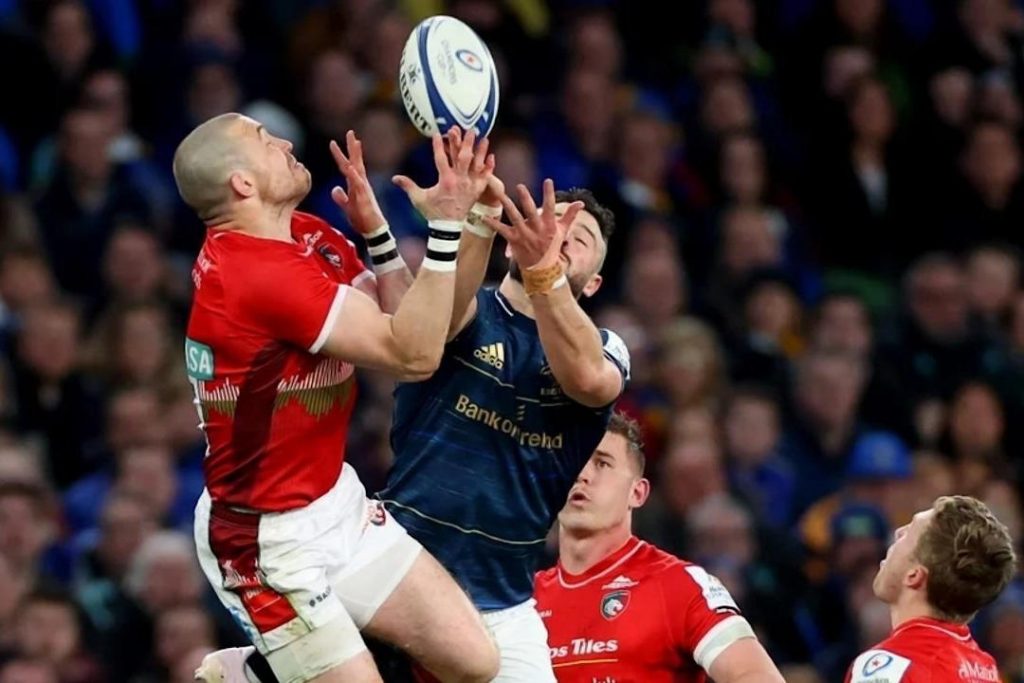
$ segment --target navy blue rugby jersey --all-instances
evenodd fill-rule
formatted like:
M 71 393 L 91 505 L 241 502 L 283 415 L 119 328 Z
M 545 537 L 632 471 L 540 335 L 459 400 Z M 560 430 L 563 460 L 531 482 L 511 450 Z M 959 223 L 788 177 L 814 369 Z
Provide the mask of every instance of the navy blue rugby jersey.
M 543 553 L 546 536 L 578 474 L 603 436 L 613 407 L 591 408 L 574 402 L 561 391 L 547 363 L 534 319 L 516 312 L 498 290 L 485 287 L 477 295 L 477 316 L 447 345 L 438 371 L 425 382 L 400 384 L 396 390 L 391 444 L 396 458 L 385 489 L 378 494 L 401 524 L 453 574 L 481 610 L 503 609 L 531 599 L 535 571 Z M 624 386 L 629 374 L 629 355 L 621 338 L 607 330 L 601 330 L 605 354 L 621 370 Z

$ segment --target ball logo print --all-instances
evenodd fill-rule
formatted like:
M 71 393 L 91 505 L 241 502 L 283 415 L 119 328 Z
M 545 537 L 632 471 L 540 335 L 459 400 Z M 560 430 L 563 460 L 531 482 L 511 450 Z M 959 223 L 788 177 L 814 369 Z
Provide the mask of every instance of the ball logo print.
M 481 72 L 483 71 L 483 63 L 478 56 L 468 49 L 461 49 L 455 52 L 456 58 L 464 65 L 474 71 Z
M 409 119 L 421 134 L 429 136 L 439 132 L 444 133 L 453 125 L 476 132 L 478 136 L 486 136 L 494 126 L 499 102 L 499 86 L 496 68 L 487 46 L 471 28 L 459 20 L 448 16 L 439 15 L 427 18 L 414 28 L 404 46 L 399 67 L 399 91 Z

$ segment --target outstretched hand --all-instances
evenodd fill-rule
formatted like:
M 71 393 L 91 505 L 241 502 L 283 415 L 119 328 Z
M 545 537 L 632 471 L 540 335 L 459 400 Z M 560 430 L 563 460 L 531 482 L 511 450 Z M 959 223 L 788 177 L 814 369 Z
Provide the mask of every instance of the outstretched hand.
M 495 218 L 485 217 L 486 224 L 504 237 L 511 249 L 513 256 L 520 267 L 541 269 L 555 265 L 559 259 L 565 238 L 578 213 L 584 206 L 582 202 L 572 202 L 560 216 L 556 216 L 554 183 L 551 179 L 545 179 L 543 186 L 543 204 L 539 210 L 529 191 L 522 183 L 516 187 L 522 208 L 521 212 L 507 195 L 501 196 L 501 203 L 511 224 L 506 224 Z
M 394 177 L 393 182 L 407 193 L 415 208 L 427 219 L 460 220 L 465 219 L 474 203 L 484 190 L 493 174 L 495 161 L 494 156 L 487 153 L 489 142 L 485 137 L 476 145 L 476 134 L 471 130 L 463 136 L 460 129 L 454 127 L 448 132 L 449 151 L 445 149 L 444 139 L 438 133 L 431 137 L 435 163 L 438 173 L 438 181 L 434 186 L 425 189 L 420 187 L 408 177 L 400 175 Z
M 331 198 L 346 214 L 353 228 L 361 234 L 367 234 L 375 230 L 386 222 L 368 179 L 363 159 L 362 143 L 351 129 L 346 135 L 347 157 L 335 140 L 330 141 L 330 150 L 339 169 L 346 180 L 347 191 L 338 185 L 331 190 Z

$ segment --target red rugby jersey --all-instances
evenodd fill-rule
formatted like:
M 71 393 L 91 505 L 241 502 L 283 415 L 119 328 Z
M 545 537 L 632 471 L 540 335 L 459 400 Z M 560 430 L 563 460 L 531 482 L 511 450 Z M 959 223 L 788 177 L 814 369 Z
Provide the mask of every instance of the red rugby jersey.
M 335 322 L 349 287 L 372 275 L 361 262 L 352 243 L 316 216 L 295 212 L 292 222 L 293 243 L 264 239 L 232 231 L 209 230 L 192 272 L 195 289 L 186 340 L 186 365 L 209 446 L 203 466 L 207 485 L 213 501 L 259 511 L 280 511 L 302 507 L 327 492 L 339 477 L 356 387 L 352 364 L 317 355 Z
M 908 620 L 896 628 L 891 635 L 873 648 L 859 655 L 850 668 L 846 677 L 847 683 L 996 683 L 1001 680 L 994 658 L 981 649 L 973 639 L 967 626 L 928 618 Z
M 632 536 L 623 547 L 581 575 L 569 575 L 560 565 L 537 574 L 535 589 L 537 608 L 546 625 L 552 662 L 559 683 L 699 683 L 706 681 L 705 669 L 724 648 L 720 635 L 744 620 L 726 587 L 700 567 L 684 561 Z

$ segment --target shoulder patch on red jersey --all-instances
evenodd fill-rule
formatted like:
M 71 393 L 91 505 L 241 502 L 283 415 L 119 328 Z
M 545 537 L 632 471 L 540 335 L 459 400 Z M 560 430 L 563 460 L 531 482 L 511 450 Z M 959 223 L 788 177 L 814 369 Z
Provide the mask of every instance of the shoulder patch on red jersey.
M 699 587 L 703 598 L 711 611 L 727 610 L 739 612 L 739 609 L 731 595 L 718 578 L 706 572 L 702 567 L 695 565 L 686 565 L 685 570 Z
M 861 654 L 852 664 L 850 683 L 898 683 L 902 681 L 911 663 L 911 660 L 884 649 L 871 649 Z

